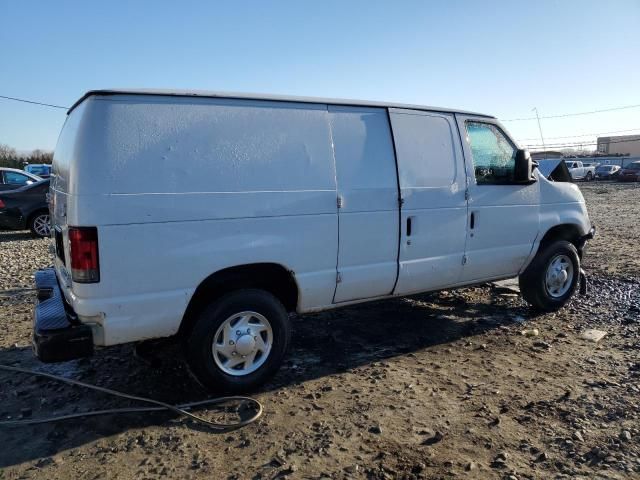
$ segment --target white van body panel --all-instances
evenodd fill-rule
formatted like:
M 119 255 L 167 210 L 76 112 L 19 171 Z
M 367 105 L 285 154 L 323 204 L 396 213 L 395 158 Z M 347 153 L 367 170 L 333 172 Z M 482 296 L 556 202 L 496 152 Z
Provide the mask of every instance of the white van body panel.
M 336 165 L 339 208 L 339 240 L 338 269 L 339 278 L 334 299 L 336 303 L 391 294 L 395 285 L 397 270 L 399 216 L 395 157 L 387 110 L 379 108 L 336 106 L 328 106 Z
M 526 262 L 522 265 L 519 274 L 525 269 L 534 257 L 539 247 L 540 242 L 546 233 L 556 226 L 561 225 L 570 225 L 576 227 L 580 235 L 587 235 L 592 227 L 587 211 L 586 204 L 578 186 L 569 182 L 551 182 L 537 170 L 533 172 L 540 186 L 539 231 Z
M 317 311 L 364 301 L 469 284 L 517 275 L 532 258 L 544 233 L 557 224 L 573 224 L 585 235 L 591 228 L 582 197 L 576 185 L 552 183 L 539 174 L 530 186 L 475 186 L 471 153 L 463 132 L 466 118 L 497 124 L 492 117 L 438 109 L 365 102 L 251 96 L 110 91 L 85 95 L 71 110 L 56 147 L 51 187 L 53 228 L 62 237 L 62 250 L 54 262 L 64 296 L 81 321 L 94 326 L 94 344 L 110 345 L 172 335 L 178 331 L 195 291 L 209 276 L 228 268 L 256 264 L 276 264 L 290 273 L 298 291 L 296 312 Z M 97 226 L 100 272 L 99 283 L 76 283 L 70 277 L 68 226 Z M 470 233 L 469 213 L 477 212 L 477 229 Z
M 64 229 L 68 225 L 91 225 L 99 228 L 101 281 L 97 284 L 70 284 L 68 273 L 62 273 L 65 295 L 83 317 L 102 317 L 105 345 L 176 333 L 191 295 L 204 279 L 223 268 L 254 263 L 276 263 L 293 272 L 299 289 L 298 310 L 332 304 L 335 289 L 338 230 L 335 171 L 326 106 L 219 99 L 187 99 L 126 96 L 122 98 L 89 99 L 68 117 L 74 123 L 78 114 L 83 120 L 71 153 L 65 144 L 56 154 L 57 175 L 53 188 L 59 210 L 65 205 L 66 215 L 58 211 L 54 223 Z M 73 158 L 73 168 L 65 171 L 61 151 Z M 163 298 L 157 306 L 149 307 L 151 297 Z M 59 271 L 67 269 L 57 260 Z

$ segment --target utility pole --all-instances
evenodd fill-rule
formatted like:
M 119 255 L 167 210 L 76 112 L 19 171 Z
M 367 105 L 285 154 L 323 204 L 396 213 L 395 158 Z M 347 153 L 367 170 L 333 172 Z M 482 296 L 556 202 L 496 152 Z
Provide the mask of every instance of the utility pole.
M 543 147 L 543 148 L 546 152 L 546 148 L 544 140 L 542 131 L 541 126 L 540 118 L 538 112 L 537 107 L 535 107 L 531 110 L 534 111 L 535 111 L 540 134 Z

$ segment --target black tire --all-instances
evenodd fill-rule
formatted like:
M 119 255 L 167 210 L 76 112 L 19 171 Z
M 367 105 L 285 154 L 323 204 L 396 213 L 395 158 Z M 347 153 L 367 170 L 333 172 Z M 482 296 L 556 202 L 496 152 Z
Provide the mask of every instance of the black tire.
M 225 295 L 212 303 L 200 313 L 193 328 L 185 341 L 186 357 L 192 372 L 205 387 L 215 392 L 241 393 L 253 390 L 269 379 L 277 371 L 285 356 L 290 342 L 291 330 L 287 312 L 281 302 L 274 296 L 266 291 L 255 289 L 244 289 L 235 291 Z M 262 365 L 254 371 L 241 376 L 235 376 L 227 373 L 216 363 L 212 349 L 215 335 L 221 325 L 235 314 L 246 311 L 255 312 L 265 317 L 271 326 L 273 337 L 271 349 Z
M 42 224 L 39 222 L 46 221 L 47 224 L 49 224 L 50 219 L 48 211 L 43 210 L 35 213 L 31 216 L 28 222 L 28 227 L 31 232 L 35 236 L 39 238 L 45 238 L 49 237 L 50 233 L 50 228 L 48 228 L 46 232 L 42 229 Z
M 571 297 L 579 284 L 580 268 L 580 261 L 576 247 L 568 241 L 557 241 L 546 246 L 538 252 L 530 264 L 519 277 L 519 283 L 521 294 L 530 305 L 537 309 L 548 312 L 556 311 L 564 306 Z M 546 284 L 546 276 L 547 270 L 551 263 L 558 255 L 564 255 L 568 257 L 573 267 L 573 272 L 570 285 L 567 291 L 561 296 L 554 296 L 550 294 Z
M 588 182 L 593 180 L 593 174 L 591 172 L 587 172 L 586 177 L 586 181 L 588 181 Z

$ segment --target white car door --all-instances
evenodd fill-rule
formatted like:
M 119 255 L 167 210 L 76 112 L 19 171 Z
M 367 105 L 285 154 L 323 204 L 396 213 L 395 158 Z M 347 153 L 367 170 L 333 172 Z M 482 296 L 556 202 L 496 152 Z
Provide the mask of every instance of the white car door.
M 397 156 L 398 174 L 402 202 L 398 281 L 394 293 L 400 295 L 432 290 L 453 285 L 460 281 L 464 251 L 467 210 L 465 196 L 465 185 L 466 179 L 460 141 L 453 114 L 420 111 L 394 108 L 389 109 Z
M 465 252 L 465 263 L 461 279 L 466 283 L 515 276 L 519 273 L 530 253 L 539 229 L 539 212 L 540 194 L 538 181 L 527 184 L 515 184 L 513 180 L 517 147 L 496 120 L 479 117 L 456 115 L 463 145 L 468 182 L 468 225 Z

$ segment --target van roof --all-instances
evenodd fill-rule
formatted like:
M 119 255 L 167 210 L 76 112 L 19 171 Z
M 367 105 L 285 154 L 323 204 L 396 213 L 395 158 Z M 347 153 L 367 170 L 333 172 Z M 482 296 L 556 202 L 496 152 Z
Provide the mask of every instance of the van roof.
M 278 101 L 356 106 L 401 108 L 448 113 L 457 113 L 473 115 L 490 118 L 496 118 L 492 116 L 474 112 L 438 107 L 387 102 L 344 99 L 266 94 L 223 92 L 212 91 L 190 90 L 139 89 L 101 89 L 97 90 L 91 90 L 87 92 L 69 108 L 67 115 L 76 107 L 86 99 L 92 96 L 133 95 L 167 96 L 188 97 L 243 99 Z

